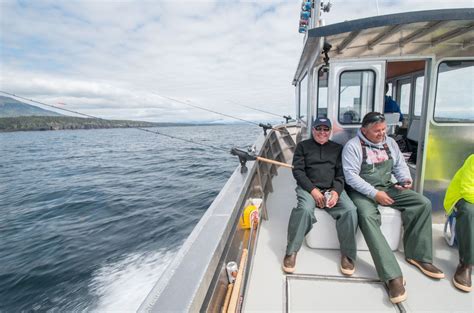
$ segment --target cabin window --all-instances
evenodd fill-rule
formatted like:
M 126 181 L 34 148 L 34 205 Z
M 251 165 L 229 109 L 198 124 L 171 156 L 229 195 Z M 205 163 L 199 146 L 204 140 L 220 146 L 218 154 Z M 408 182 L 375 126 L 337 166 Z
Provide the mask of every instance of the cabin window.
M 423 95 L 424 77 L 420 76 L 416 78 L 415 83 L 415 97 L 414 102 L 414 116 L 418 116 L 417 117 L 421 116 L 422 106 Z
M 391 83 L 386 84 L 388 85 L 388 89 L 386 93 L 386 95 L 392 97 L 393 99 L 393 83 L 389 82 Z
M 321 69 L 319 69 L 318 74 L 318 80 L 317 101 L 316 116 L 321 118 L 322 117 L 327 118 L 328 116 L 328 111 L 327 113 L 328 105 L 328 93 L 327 95 L 328 87 L 328 71 L 324 71 Z
M 409 115 L 411 88 L 411 80 L 407 80 L 409 81 L 402 81 L 399 85 L 399 104 L 402 114 Z
M 341 73 L 339 87 L 339 106 L 338 119 L 341 124 L 360 124 L 363 117 L 366 113 L 373 111 L 374 107 L 375 81 L 375 73 L 371 70 L 361 70 L 359 71 L 345 71 Z
M 435 122 L 474 122 L 474 72 L 474 61 L 447 61 L 440 64 L 438 70 L 438 75 L 434 115 Z
M 308 99 L 307 95 L 308 87 L 308 82 L 307 75 L 300 81 L 299 88 L 299 119 L 303 119 L 307 116 L 308 106 Z

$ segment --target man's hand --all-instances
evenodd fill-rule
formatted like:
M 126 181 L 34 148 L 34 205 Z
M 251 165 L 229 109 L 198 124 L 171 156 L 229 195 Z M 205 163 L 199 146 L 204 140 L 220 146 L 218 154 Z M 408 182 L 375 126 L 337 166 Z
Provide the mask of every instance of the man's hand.
M 379 204 L 383 205 L 388 206 L 394 203 L 395 202 L 386 192 L 382 191 L 378 191 L 375 197 L 375 199 Z
M 339 196 L 337 192 L 333 190 L 331 192 L 331 197 L 329 201 L 327 203 L 327 207 L 330 208 L 334 207 L 336 204 L 339 198 Z
M 404 182 L 395 184 L 394 187 L 399 190 L 411 189 L 412 187 L 412 181 L 410 180 L 405 180 Z
M 314 188 L 311 192 L 311 194 L 315 201 L 317 207 L 320 208 L 324 208 L 325 206 L 325 198 L 323 194 L 316 188 Z

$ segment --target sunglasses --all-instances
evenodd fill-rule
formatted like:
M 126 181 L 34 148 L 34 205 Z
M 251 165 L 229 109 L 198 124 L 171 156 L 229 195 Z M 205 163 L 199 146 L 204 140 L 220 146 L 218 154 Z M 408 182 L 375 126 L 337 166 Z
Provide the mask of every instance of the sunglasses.
M 376 113 L 378 114 L 374 114 L 366 116 L 362 122 L 362 126 L 366 126 L 373 123 L 379 122 L 383 122 L 385 121 L 385 117 L 384 114 L 380 113 Z
M 318 127 L 314 127 L 315 130 L 319 132 L 330 132 L 331 130 L 331 129 L 327 127 L 323 127 L 319 126 Z

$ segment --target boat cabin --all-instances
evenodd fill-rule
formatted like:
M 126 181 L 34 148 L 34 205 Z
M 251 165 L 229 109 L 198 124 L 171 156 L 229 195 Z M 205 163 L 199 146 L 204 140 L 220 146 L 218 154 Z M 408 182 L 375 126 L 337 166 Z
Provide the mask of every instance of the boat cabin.
M 443 216 L 442 199 L 449 182 L 456 171 L 474 150 L 474 106 L 472 95 L 474 83 L 473 9 L 451 9 L 404 13 L 373 17 L 313 28 L 308 30 L 304 47 L 294 79 L 297 102 L 297 115 L 306 132 L 306 136 L 310 135 L 309 122 L 316 117 L 324 116 L 330 118 L 334 126 L 333 140 L 342 144 L 354 136 L 365 114 L 372 111 L 384 112 L 385 96 L 390 96 L 400 107 L 403 118 L 399 123 L 396 119 L 389 128 L 391 136 L 397 139 L 408 161 L 416 190 L 432 200 L 435 216 L 439 221 Z

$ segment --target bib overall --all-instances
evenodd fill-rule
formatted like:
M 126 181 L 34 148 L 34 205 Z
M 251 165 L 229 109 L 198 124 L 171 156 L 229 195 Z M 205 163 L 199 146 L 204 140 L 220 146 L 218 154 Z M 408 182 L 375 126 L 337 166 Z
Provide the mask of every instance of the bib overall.
M 367 144 L 361 140 L 363 159 L 359 176 L 380 191 L 385 191 L 395 202 L 390 206 L 400 211 L 404 228 L 403 241 L 406 258 L 432 263 L 432 236 L 431 213 L 431 203 L 427 198 L 411 190 L 397 190 L 391 180 L 391 176 L 394 162 L 387 144 L 383 146 L 388 156 L 387 160 L 374 164 L 367 164 Z M 380 229 L 381 218 L 376 201 L 352 189 L 349 194 L 357 208 L 358 214 L 359 226 L 367 243 L 379 277 L 383 282 L 402 276 L 401 270 L 393 253 Z

